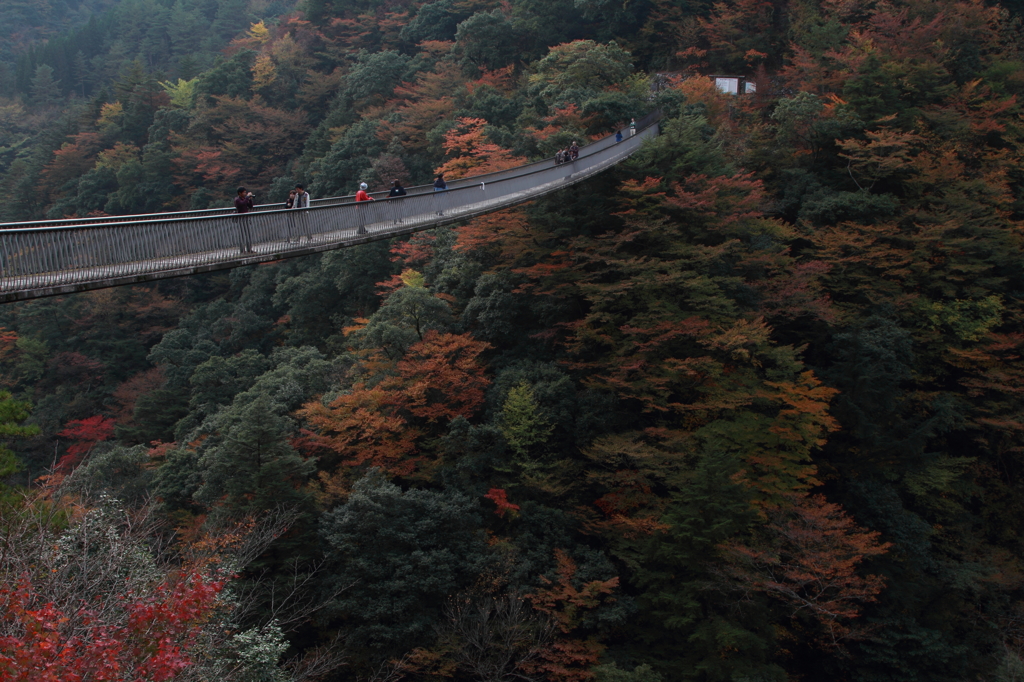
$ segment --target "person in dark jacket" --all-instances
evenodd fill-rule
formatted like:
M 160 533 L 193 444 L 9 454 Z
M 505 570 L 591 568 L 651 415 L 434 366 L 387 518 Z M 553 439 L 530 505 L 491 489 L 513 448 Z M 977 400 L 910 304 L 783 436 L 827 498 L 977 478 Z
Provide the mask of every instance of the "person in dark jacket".
M 447 190 L 447 184 L 444 179 L 442 174 L 439 173 L 436 178 L 433 185 L 434 191 L 435 193 L 439 192 L 443 192 Z M 436 214 L 440 216 L 444 214 L 443 209 L 443 204 L 439 203 L 438 205 L 439 209 Z M 438 197 L 439 200 L 444 197 Z
M 245 187 L 239 187 L 237 193 L 234 203 L 237 213 L 241 214 L 246 213 L 254 208 L 253 196 L 254 196 L 252 192 L 248 192 Z
M 238 217 L 235 218 L 239 233 L 239 248 L 241 253 L 246 254 L 253 253 L 252 248 L 252 241 L 248 223 L 248 216 L 241 217 L 253 209 L 254 205 L 252 192 L 248 192 L 245 187 L 239 187 L 237 193 L 234 203 Z
M 406 196 L 407 192 L 398 179 L 392 180 L 392 185 L 389 191 L 389 198 L 393 198 Z M 392 209 L 392 214 L 398 214 L 394 219 L 394 224 L 399 224 L 403 222 L 403 217 L 402 213 L 403 209 L 402 205 L 397 205 Z

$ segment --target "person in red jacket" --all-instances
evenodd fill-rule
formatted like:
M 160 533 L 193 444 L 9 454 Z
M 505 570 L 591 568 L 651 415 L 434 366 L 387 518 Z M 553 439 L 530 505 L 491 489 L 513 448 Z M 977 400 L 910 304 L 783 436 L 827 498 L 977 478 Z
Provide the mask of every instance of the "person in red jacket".
M 355 194 L 355 200 L 358 204 L 360 202 L 375 201 L 366 191 L 369 186 L 365 183 L 361 183 L 359 191 Z M 364 211 L 360 211 L 359 220 L 360 224 L 356 233 L 361 235 L 368 233 L 363 223 L 366 218 L 362 215 Z

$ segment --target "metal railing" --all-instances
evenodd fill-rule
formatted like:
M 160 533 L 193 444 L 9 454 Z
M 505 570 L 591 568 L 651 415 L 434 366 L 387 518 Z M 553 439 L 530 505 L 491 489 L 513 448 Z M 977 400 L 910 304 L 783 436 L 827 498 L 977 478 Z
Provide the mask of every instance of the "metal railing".
M 93 225 L 156 219 L 209 217 L 235 214 L 234 207 L 142 214 L 85 218 L 70 218 L 14 223 L 0 223 L 0 230 L 33 227 L 57 227 L 77 225 Z M 448 181 L 449 189 L 455 189 L 480 182 L 489 182 L 556 166 L 554 159 L 546 159 L 510 169 L 472 177 Z M 579 157 L 581 159 L 616 144 L 614 133 L 580 148 Z M 354 202 L 354 195 L 339 196 L 314 199 L 310 200 L 310 207 L 330 206 Z M 660 112 L 655 111 L 636 121 L 637 131 L 644 128 L 660 119 Z M 407 195 L 428 194 L 433 192 L 432 184 L 406 187 Z M 269 211 L 286 209 L 284 202 L 256 205 L 253 211 Z M 387 197 L 388 190 L 370 193 L 375 199 Z M 618 131 L 628 140 L 629 127 Z
M 654 121 L 620 143 L 602 141 L 588 146 L 588 154 L 568 164 L 543 162 L 452 182 L 446 192 L 420 191 L 404 197 L 356 203 L 316 205 L 306 209 L 279 209 L 227 215 L 156 214 L 121 222 L 112 221 L 83 225 L 10 226 L 0 232 L 0 301 L 9 301 L 196 273 L 302 255 L 387 238 L 469 218 L 534 199 L 590 177 L 622 161 L 638 149 L 644 140 L 659 133 Z

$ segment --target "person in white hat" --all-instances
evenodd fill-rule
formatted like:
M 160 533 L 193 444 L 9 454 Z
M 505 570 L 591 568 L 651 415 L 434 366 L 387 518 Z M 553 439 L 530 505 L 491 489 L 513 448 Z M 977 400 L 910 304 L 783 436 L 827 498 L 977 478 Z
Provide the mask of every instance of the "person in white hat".
M 365 182 L 360 184 L 360 188 L 355 197 L 355 202 L 371 201 L 375 200 L 367 194 L 368 185 Z

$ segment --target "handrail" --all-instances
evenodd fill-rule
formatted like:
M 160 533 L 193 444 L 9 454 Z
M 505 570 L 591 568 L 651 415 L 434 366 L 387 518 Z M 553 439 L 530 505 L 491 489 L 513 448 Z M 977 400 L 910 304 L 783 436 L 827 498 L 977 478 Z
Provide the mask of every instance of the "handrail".
M 114 223 L 135 222 L 156 216 L 167 218 L 195 218 L 236 214 L 233 207 L 154 213 L 56 219 L 8 223 L 0 223 L 0 231 L 4 230 L 29 227 L 50 227 L 109 224 Z M 548 158 L 513 168 L 472 177 L 449 181 L 449 188 L 454 189 L 481 181 L 492 182 L 505 177 L 531 172 L 535 170 L 552 167 L 556 164 L 553 159 Z M 581 147 L 579 157 L 583 158 L 606 148 L 615 143 L 613 134 Z M 310 207 L 345 204 L 354 202 L 354 194 L 310 200 Z M 660 119 L 661 111 L 655 111 L 641 118 L 637 123 L 637 131 Z M 408 195 L 428 194 L 433 191 L 433 185 L 418 185 L 405 188 Z M 283 202 L 256 205 L 253 210 L 262 211 L 288 210 Z M 369 193 L 375 199 L 387 197 L 388 190 Z M 628 127 L 617 131 L 626 136 L 629 131 Z
M 144 220 L 86 225 L 62 225 L 15 227 L 0 231 L 0 301 L 11 301 L 208 271 L 303 255 L 391 237 L 462 220 L 527 201 L 584 180 L 627 158 L 648 138 L 658 133 L 657 123 L 638 130 L 635 137 L 593 149 L 588 156 L 563 165 L 530 164 L 511 175 L 490 180 L 496 173 L 460 180 L 461 185 L 442 192 L 421 193 L 393 199 L 312 207 L 298 210 L 280 209 L 229 215 L 193 217 L 159 217 L 151 215 Z

